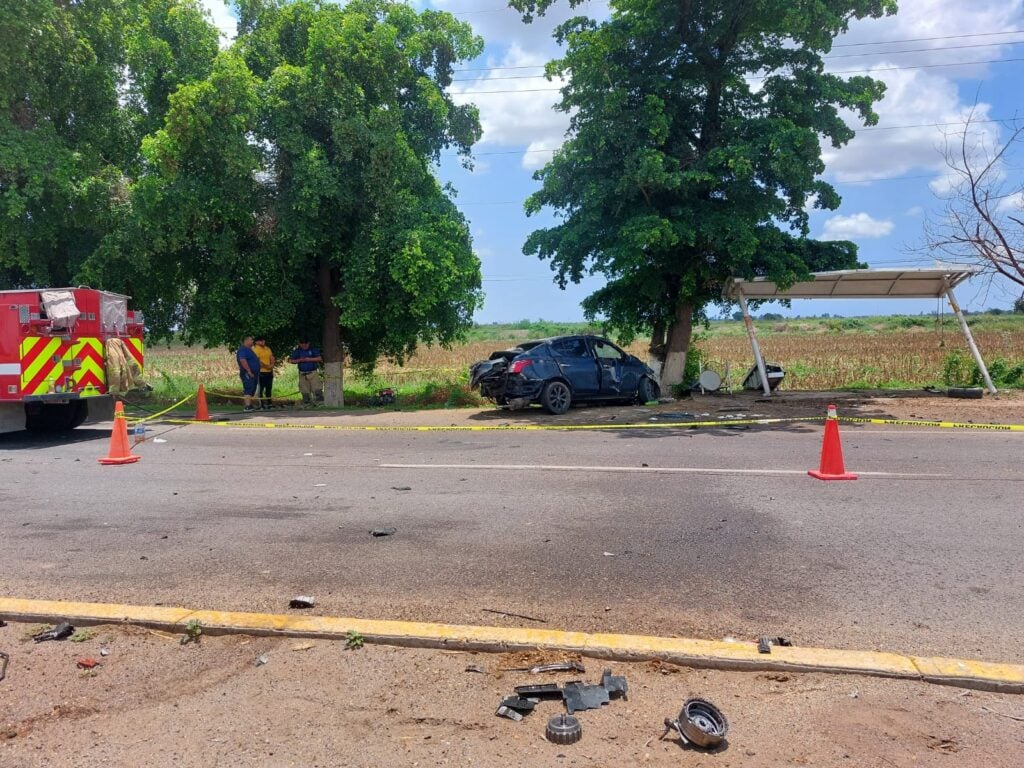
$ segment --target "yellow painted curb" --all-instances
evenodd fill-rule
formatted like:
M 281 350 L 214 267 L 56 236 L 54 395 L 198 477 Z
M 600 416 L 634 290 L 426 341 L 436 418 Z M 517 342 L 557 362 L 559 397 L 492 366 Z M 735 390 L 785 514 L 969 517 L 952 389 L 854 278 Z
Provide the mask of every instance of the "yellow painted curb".
M 343 639 L 352 631 L 361 634 L 367 642 L 399 646 L 473 650 L 496 652 L 543 649 L 572 652 L 595 658 L 623 661 L 660 660 L 689 667 L 733 670 L 844 673 L 917 680 L 952 686 L 1010 693 L 1024 693 L 1024 666 L 955 659 L 918 657 L 882 652 L 790 647 L 773 647 L 770 654 L 760 654 L 754 643 L 717 641 L 616 634 L 601 634 L 525 628 L 508 628 L 315 616 L 228 612 L 169 607 L 44 601 L 0 597 L 0 618 L 11 621 L 56 623 L 61 620 L 83 625 L 125 623 L 181 632 L 189 621 L 199 621 L 205 634 L 238 634 Z

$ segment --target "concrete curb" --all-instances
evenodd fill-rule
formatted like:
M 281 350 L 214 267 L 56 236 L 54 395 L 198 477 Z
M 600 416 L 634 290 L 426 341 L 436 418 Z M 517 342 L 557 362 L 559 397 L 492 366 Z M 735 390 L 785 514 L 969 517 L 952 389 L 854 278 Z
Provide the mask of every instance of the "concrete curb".
M 1017 694 L 1024 693 L 1024 666 L 969 660 L 911 656 L 880 652 L 773 646 L 771 654 L 760 654 L 754 643 L 717 641 L 632 635 L 583 633 L 551 630 L 369 620 L 352 618 L 211 611 L 169 607 L 47 601 L 0 598 L 0 618 L 11 621 L 49 623 L 67 621 L 81 625 L 126 623 L 171 631 L 183 631 L 187 622 L 199 621 L 205 634 L 241 634 L 342 640 L 352 631 L 361 634 L 366 642 L 397 646 L 501 652 L 542 649 L 578 653 L 589 657 L 620 661 L 660 660 L 689 667 L 730 670 L 842 673 L 915 680 L 958 687 Z

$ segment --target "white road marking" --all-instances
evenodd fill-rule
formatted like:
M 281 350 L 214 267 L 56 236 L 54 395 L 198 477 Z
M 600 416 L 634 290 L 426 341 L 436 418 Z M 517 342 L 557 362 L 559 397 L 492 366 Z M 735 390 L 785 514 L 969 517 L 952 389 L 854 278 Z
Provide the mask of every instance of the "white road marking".
M 722 468 L 682 467 L 643 467 L 609 466 L 529 465 L 502 464 L 498 465 L 476 464 L 401 464 L 383 463 L 378 466 L 384 468 L 409 469 L 505 470 L 516 471 L 559 471 L 592 472 L 659 473 L 680 474 L 761 475 L 774 476 L 807 475 L 807 470 Z M 913 478 L 949 478 L 948 474 L 935 474 L 858 471 L 854 469 L 856 475 L 874 477 Z

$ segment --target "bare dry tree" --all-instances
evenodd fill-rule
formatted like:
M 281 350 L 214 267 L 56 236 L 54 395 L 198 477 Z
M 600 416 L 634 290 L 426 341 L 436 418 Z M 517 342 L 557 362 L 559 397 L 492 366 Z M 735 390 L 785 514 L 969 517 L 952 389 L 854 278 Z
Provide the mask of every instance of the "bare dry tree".
M 949 194 L 945 196 L 945 209 L 940 219 L 929 219 L 925 226 L 927 247 L 941 252 L 956 262 L 978 264 L 993 274 L 998 274 L 1024 287 L 1024 176 L 1020 167 L 1014 165 L 1016 152 L 1024 150 L 1024 121 L 1018 119 L 1006 124 L 1010 134 L 1005 141 L 991 141 L 987 134 L 971 129 L 979 122 L 972 107 L 962 130 L 946 135 L 945 156 L 953 181 Z

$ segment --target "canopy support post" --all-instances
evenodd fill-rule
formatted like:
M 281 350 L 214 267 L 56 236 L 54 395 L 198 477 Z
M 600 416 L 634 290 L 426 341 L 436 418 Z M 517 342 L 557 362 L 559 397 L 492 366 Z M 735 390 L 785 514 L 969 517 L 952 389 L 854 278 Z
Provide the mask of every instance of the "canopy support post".
M 994 385 L 984 361 L 976 344 L 965 317 L 953 293 L 952 289 L 947 282 L 945 286 L 944 293 L 957 319 L 970 350 L 978 366 L 988 390 L 993 395 L 997 394 L 997 390 Z
M 771 389 L 768 380 L 765 364 L 761 353 L 754 326 L 750 316 L 745 296 L 741 289 L 737 288 L 736 294 L 743 316 L 744 323 L 750 340 L 757 367 L 760 377 L 764 394 L 771 397 Z

